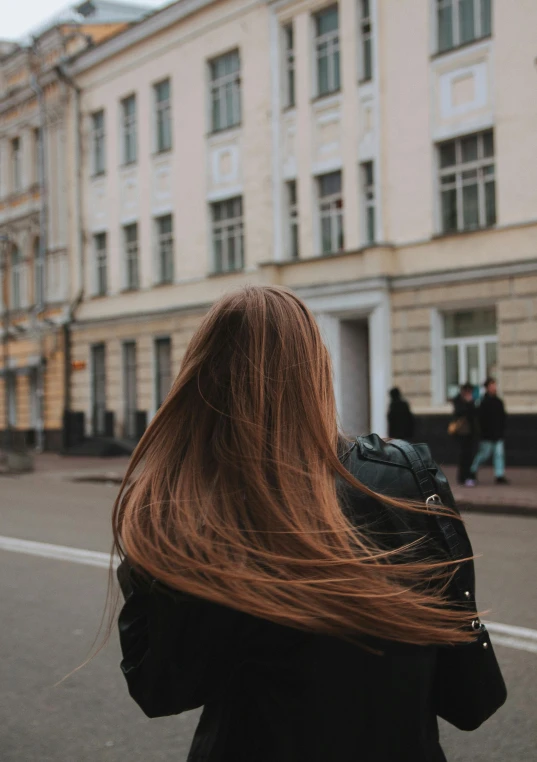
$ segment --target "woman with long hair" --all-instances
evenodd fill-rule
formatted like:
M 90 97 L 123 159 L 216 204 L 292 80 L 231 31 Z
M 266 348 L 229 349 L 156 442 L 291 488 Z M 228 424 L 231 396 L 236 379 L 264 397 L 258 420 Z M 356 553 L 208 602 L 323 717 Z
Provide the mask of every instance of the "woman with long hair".
M 122 560 L 117 574 L 126 600 L 119 619 L 123 671 L 132 697 L 149 717 L 169 715 L 204 706 L 188 762 L 439 762 L 445 759 L 438 740 L 437 714 L 467 729 L 477 726 L 503 702 L 506 692 L 488 638 L 476 612 L 471 547 L 445 478 L 424 447 L 385 442 L 375 435 L 351 440 L 338 431 L 329 357 L 312 314 L 301 300 L 284 287 L 247 287 L 220 300 L 209 312 L 189 344 L 174 386 L 135 450 L 113 512 L 114 545 Z M 470 683 L 477 663 L 479 686 L 489 685 L 484 700 Z M 435 497 L 424 506 L 423 483 L 431 478 Z M 451 555 L 455 537 L 459 556 Z

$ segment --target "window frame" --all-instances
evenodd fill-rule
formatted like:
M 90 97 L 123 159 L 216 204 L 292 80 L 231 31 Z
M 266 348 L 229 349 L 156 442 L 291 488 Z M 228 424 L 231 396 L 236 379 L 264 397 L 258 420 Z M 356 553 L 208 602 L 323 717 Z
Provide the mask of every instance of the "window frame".
M 339 16 L 339 3 L 334 3 L 314 13 L 313 18 L 314 45 L 315 89 L 316 98 L 328 97 L 341 91 L 341 62 Z M 337 28 L 328 32 L 319 33 L 320 18 L 335 10 L 337 14 Z M 327 58 L 327 85 L 326 89 L 321 89 L 321 77 L 320 62 L 322 58 Z M 326 54 L 321 55 L 321 48 L 326 44 Z
M 438 229 L 440 235 L 450 235 L 458 233 L 465 233 L 493 228 L 497 223 L 496 167 L 495 138 L 493 127 L 482 131 L 466 134 L 436 144 L 436 154 L 438 197 Z M 477 186 L 477 201 L 478 221 L 477 225 L 465 225 L 464 218 L 466 208 L 464 204 L 464 189 Z M 444 194 L 455 190 L 456 218 L 456 227 L 446 228 L 445 224 L 446 214 L 444 210 Z M 470 161 L 463 161 L 463 141 L 477 137 L 477 158 Z M 493 222 L 487 222 L 486 187 L 493 184 L 494 197 Z M 450 145 L 454 145 L 455 157 L 455 163 L 442 167 L 441 155 L 443 150 Z M 485 137 L 491 135 L 492 154 L 487 156 L 485 149 Z M 475 183 L 471 177 L 462 177 L 471 172 L 476 172 Z M 454 181 L 448 183 L 447 178 L 452 176 L 456 177 Z M 491 168 L 490 172 L 484 171 Z
M 434 4 L 435 34 L 435 49 L 438 56 L 464 46 L 473 44 L 493 36 L 493 0 L 431 0 Z M 473 12 L 473 18 L 474 36 L 466 40 L 461 41 L 460 11 L 462 2 L 472 2 Z M 450 38 L 452 43 L 443 46 L 440 39 L 441 31 L 440 12 L 451 8 Z M 483 29 L 485 16 L 483 12 L 486 3 L 489 8 L 488 14 L 490 21 L 490 30 Z
M 339 254 L 345 250 L 344 221 L 343 173 L 341 169 L 320 175 L 315 178 L 317 187 L 317 197 L 318 201 L 317 206 L 319 237 L 320 246 L 319 247 L 321 256 L 335 255 Z M 326 193 L 323 194 L 322 185 L 328 178 L 339 176 L 339 182 L 340 186 L 338 192 Z M 329 219 L 330 233 L 330 241 L 331 245 L 330 249 L 324 248 L 323 221 Z M 338 240 L 341 236 L 341 242 Z
M 104 109 L 100 109 L 90 114 L 91 122 L 91 146 L 92 168 L 92 176 L 97 177 L 106 174 L 106 118 Z M 99 125 L 96 123 L 99 117 L 102 117 L 102 123 Z
M 213 134 L 240 127 L 242 122 L 242 61 L 239 47 L 212 58 L 208 62 L 209 86 L 209 99 L 210 131 Z M 214 68 L 228 60 L 233 61 L 236 56 L 237 68 L 223 74 L 217 74 Z M 226 90 L 229 86 L 231 90 L 231 107 L 229 110 L 226 98 Z M 215 104 L 217 100 L 220 105 L 220 115 L 218 121 L 216 117 Z
M 11 139 L 11 184 L 13 193 L 17 194 L 22 192 L 23 187 L 22 168 L 22 145 L 20 135 Z
M 375 168 L 375 163 L 373 159 L 360 163 L 360 174 L 361 186 L 362 206 L 363 242 L 365 246 L 370 246 L 377 243 L 377 198 Z M 369 176 L 369 169 L 371 169 L 371 179 Z M 369 216 L 372 211 L 372 222 Z
M 457 347 L 457 360 L 458 378 L 457 389 L 462 384 L 470 381 L 467 362 L 467 348 L 477 346 L 478 350 L 478 381 L 474 386 L 479 388 L 491 371 L 486 360 L 487 345 L 494 345 L 496 350 L 496 362 L 497 364 L 499 342 L 498 329 L 498 319 L 497 310 L 494 305 L 496 328 L 496 333 L 492 334 L 486 333 L 467 336 L 446 337 L 446 317 L 457 313 L 466 312 L 477 313 L 492 309 L 494 306 L 484 306 L 477 308 L 446 310 L 439 312 L 439 327 L 440 331 L 439 346 L 441 361 L 441 386 L 442 402 L 447 402 L 453 398 L 448 395 L 447 376 L 446 347 Z
M 172 98 L 171 77 L 166 77 L 153 84 L 154 117 L 155 153 L 160 154 L 167 153 L 173 149 L 172 116 Z M 164 85 L 168 85 L 168 97 L 164 99 L 159 99 L 159 91 Z M 163 138 L 166 134 L 166 124 L 168 127 L 168 142 Z
M 174 283 L 175 275 L 175 246 L 174 237 L 173 214 L 170 212 L 154 218 L 155 225 L 156 269 L 156 285 L 169 285 Z M 163 232 L 162 227 L 164 222 L 169 220 L 170 224 L 170 229 Z
M 138 160 L 137 129 L 137 98 L 135 92 L 121 99 L 120 103 L 121 121 L 122 165 L 127 166 L 135 164 Z M 133 108 L 131 113 L 127 110 L 132 102 Z
M 240 195 L 210 203 L 212 259 L 212 273 L 217 275 L 244 271 L 245 263 L 244 226 L 244 208 L 243 197 Z M 233 240 L 234 251 L 233 255 L 234 265 L 230 268 L 230 244 Z M 221 252 L 217 254 L 217 243 L 221 243 Z M 216 219 L 218 209 L 224 213 L 219 215 L 219 219 Z M 220 257 L 221 266 L 216 266 Z M 234 214 L 226 214 L 231 210 Z M 236 263 L 238 250 L 238 264 Z
M 125 290 L 132 291 L 140 289 L 139 270 L 139 246 L 138 223 L 133 222 L 123 226 L 122 230 L 123 234 L 124 276 Z M 129 235 L 133 230 L 135 234 L 134 239 L 129 239 Z
M 15 245 L 11 248 L 10 265 L 10 302 L 12 311 L 16 312 L 25 309 L 25 301 L 23 291 L 24 291 L 25 281 L 24 273 L 26 268 L 26 261 L 19 246 Z
M 296 61 L 294 41 L 294 24 L 292 20 L 282 27 L 283 49 L 283 61 L 284 81 L 283 85 L 284 99 L 284 109 L 291 109 L 296 107 Z
M 105 297 L 108 293 L 108 238 L 106 230 L 93 234 L 94 266 L 94 297 Z M 100 240 L 104 242 L 104 247 L 99 245 Z
M 126 340 L 122 342 L 122 365 L 123 387 L 123 432 L 125 437 L 133 440 L 136 436 L 136 417 L 138 402 L 138 350 L 136 340 Z M 134 407 L 131 408 L 130 402 L 134 402 Z
M 374 78 L 374 48 L 373 17 L 372 3 L 376 0 L 359 0 L 359 16 L 358 20 L 359 26 L 359 79 L 360 83 L 371 82 Z M 368 13 L 365 13 L 366 4 Z
M 287 210 L 287 251 L 288 259 L 292 261 L 298 260 L 300 256 L 299 225 L 298 184 L 296 178 L 285 182 L 285 187 Z
M 154 383 L 155 405 L 155 411 L 159 410 L 168 395 L 172 385 L 173 380 L 172 363 L 172 341 L 170 336 L 161 336 L 154 339 Z M 167 347 L 168 351 L 168 360 L 169 366 L 166 373 L 162 373 L 162 368 L 160 363 L 161 357 L 159 350 L 162 347 Z M 169 377 L 169 384 L 166 393 L 162 395 L 162 382 L 166 375 Z

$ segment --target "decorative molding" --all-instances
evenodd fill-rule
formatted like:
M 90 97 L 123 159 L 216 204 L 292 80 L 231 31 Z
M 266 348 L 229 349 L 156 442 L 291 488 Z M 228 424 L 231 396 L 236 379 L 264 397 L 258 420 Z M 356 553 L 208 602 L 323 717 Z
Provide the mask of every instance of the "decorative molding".
M 392 290 L 412 289 L 422 287 L 476 281 L 487 279 L 514 277 L 537 273 L 537 259 L 526 261 L 512 262 L 504 264 L 489 265 L 473 268 L 424 273 L 420 275 L 406 276 L 397 276 L 390 278 L 390 286 Z

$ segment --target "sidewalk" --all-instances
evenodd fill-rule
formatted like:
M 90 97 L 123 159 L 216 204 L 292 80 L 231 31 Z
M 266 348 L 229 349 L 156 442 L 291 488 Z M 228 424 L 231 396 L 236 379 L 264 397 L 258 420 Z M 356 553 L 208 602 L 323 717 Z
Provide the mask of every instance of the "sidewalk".
M 455 497 L 460 508 L 466 511 L 488 513 L 501 513 L 507 515 L 524 515 L 537 517 L 537 468 L 508 468 L 507 475 L 511 483 L 505 486 L 495 484 L 492 468 L 482 468 L 479 473 L 479 484 L 474 488 L 460 487 L 456 482 L 456 467 L 447 465 L 443 469 L 450 482 Z M 52 453 L 44 453 L 35 457 L 35 472 L 74 482 L 100 482 L 120 484 L 130 459 L 124 457 L 106 458 L 63 457 Z

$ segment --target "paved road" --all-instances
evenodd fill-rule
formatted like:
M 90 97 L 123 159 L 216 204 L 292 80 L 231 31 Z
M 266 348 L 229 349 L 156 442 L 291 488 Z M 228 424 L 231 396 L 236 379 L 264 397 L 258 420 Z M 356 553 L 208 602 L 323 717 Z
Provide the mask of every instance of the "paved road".
M 104 569 L 71 562 L 0 550 L 0 609 L 2 613 L 2 657 L 0 665 L 0 758 L 5 762 L 185 762 L 197 714 L 149 721 L 128 697 L 118 666 L 119 659 L 115 633 L 111 643 L 86 667 L 57 687 L 53 685 L 82 660 L 95 637 L 104 603 L 107 574 Z M 0 535 L 97 551 L 108 551 L 110 538 L 107 522 L 115 488 L 99 485 L 77 485 L 63 482 L 58 476 L 39 474 L 17 479 L 0 479 Z M 468 519 L 476 553 L 484 553 L 478 564 L 480 605 L 491 609 L 490 620 L 537 630 L 537 520 L 476 515 Z M 537 758 L 537 653 L 498 645 L 497 650 L 510 690 L 509 704 L 481 730 L 468 735 L 443 725 L 441 732 L 449 762 L 534 762 Z

